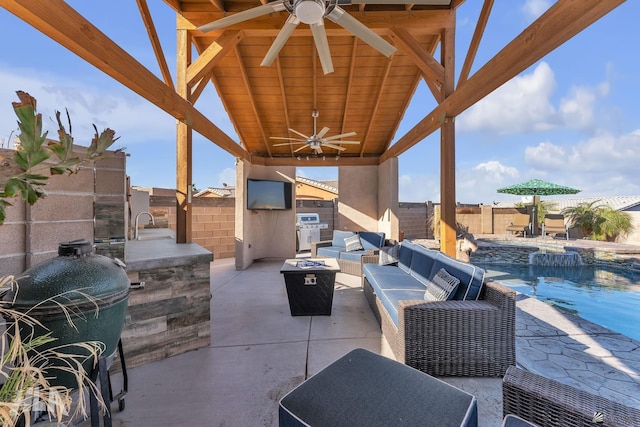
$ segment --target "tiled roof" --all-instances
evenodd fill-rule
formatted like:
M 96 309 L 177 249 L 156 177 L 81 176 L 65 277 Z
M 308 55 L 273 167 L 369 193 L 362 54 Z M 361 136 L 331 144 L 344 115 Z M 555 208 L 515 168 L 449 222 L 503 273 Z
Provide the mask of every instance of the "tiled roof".
M 594 197 L 572 198 L 559 198 L 545 197 L 543 201 L 550 204 L 554 204 L 554 210 L 560 211 L 568 207 L 574 207 L 581 203 L 591 203 L 595 201 L 599 201 L 593 205 L 595 206 L 602 205 L 608 205 L 613 209 L 622 211 L 636 206 L 640 205 L 640 196 L 615 196 L 611 197 Z M 515 202 L 493 202 L 494 207 L 514 207 L 519 202 Z
M 221 188 L 217 188 L 209 187 L 194 194 L 194 197 L 198 197 L 203 195 L 207 193 L 211 193 L 216 195 L 220 197 L 235 197 L 235 187 L 229 186 Z
M 297 176 L 296 181 L 318 188 L 338 194 L 338 189 L 337 185 L 338 181 L 336 180 L 319 181 L 311 179 L 304 177 Z

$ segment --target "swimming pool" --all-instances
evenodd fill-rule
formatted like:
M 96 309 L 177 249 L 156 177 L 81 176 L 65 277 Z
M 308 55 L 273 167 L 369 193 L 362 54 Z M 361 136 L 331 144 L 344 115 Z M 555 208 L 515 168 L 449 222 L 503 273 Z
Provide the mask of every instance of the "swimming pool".
M 565 267 L 546 267 L 529 265 L 476 264 L 485 269 L 488 277 L 500 282 L 524 294 L 549 303 L 580 316 L 584 319 L 640 341 L 640 272 L 620 269 L 595 266 Z

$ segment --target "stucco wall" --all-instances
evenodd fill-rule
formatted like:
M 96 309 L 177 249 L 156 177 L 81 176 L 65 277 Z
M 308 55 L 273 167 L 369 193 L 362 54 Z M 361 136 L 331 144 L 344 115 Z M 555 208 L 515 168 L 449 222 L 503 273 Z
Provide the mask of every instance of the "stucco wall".
M 246 182 L 248 178 L 274 180 L 295 182 L 295 167 L 269 167 L 251 164 L 244 160 L 239 160 L 236 165 L 235 239 L 236 269 L 244 269 L 256 260 L 267 258 L 294 258 L 296 253 L 295 209 L 272 211 L 259 210 L 253 211 L 246 209 Z M 295 184 L 293 190 L 292 200 L 295 200 Z
M 398 240 L 400 228 L 399 229 L 398 186 L 398 158 L 391 158 L 378 166 L 378 190 L 377 194 L 378 200 L 378 227 L 377 231 L 384 232 L 387 238 Z
M 350 185 L 342 185 L 340 189 L 340 196 L 338 201 L 339 223 L 340 230 L 350 230 L 354 231 L 365 230 L 378 231 L 378 212 L 378 166 L 350 166 L 348 167 L 339 167 L 339 182 L 346 182 Z

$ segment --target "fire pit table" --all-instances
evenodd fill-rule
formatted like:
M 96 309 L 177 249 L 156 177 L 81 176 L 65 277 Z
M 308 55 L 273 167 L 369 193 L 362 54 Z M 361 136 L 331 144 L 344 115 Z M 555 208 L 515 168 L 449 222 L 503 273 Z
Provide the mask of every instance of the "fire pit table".
M 336 260 L 332 258 L 315 259 L 304 258 L 286 259 L 280 271 L 284 276 L 291 314 L 293 316 L 326 315 L 331 315 L 332 304 L 336 274 L 340 269 Z

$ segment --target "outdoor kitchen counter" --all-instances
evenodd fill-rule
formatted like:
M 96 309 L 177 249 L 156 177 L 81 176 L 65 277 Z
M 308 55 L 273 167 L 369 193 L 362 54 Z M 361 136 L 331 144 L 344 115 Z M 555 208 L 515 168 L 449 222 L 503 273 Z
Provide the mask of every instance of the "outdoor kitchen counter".
M 144 283 L 143 289 L 131 290 L 122 340 L 127 367 L 132 367 L 163 359 L 210 345 L 210 270 L 213 254 L 195 243 L 177 244 L 174 238 L 161 237 L 127 241 L 125 248 L 125 260 L 127 273 L 132 283 Z
M 125 261 L 127 271 L 134 271 L 147 270 L 151 268 L 167 267 L 192 263 L 197 262 L 209 262 L 213 261 L 213 254 L 195 243 L 177 244 L 174 239 L 166 238 L 160 239 L 136 240 L 127 241 L 125 248 Z

